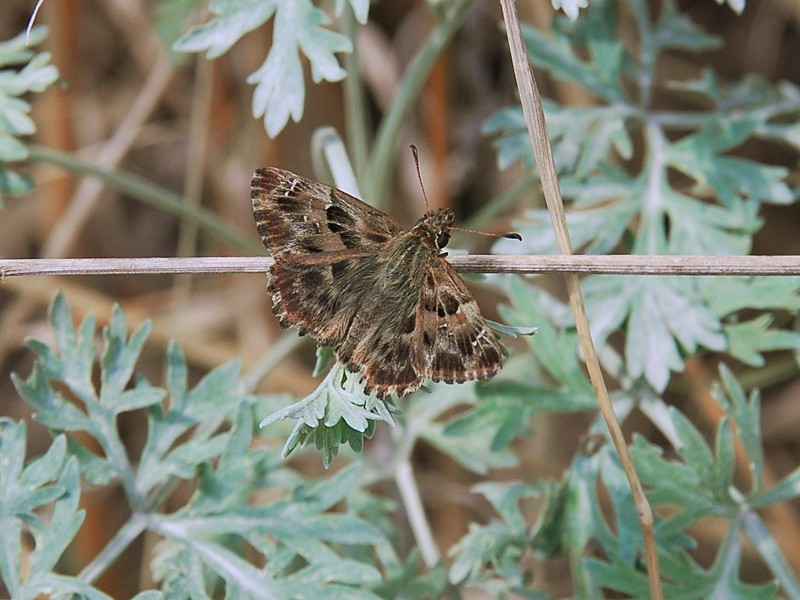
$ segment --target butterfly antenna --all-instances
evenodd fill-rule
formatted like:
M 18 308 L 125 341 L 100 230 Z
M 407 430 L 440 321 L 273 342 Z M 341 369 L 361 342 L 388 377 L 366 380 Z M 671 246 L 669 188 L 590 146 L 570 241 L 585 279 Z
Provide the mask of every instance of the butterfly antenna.
M 495 238 L 514 239 L 522 242 L 522 238 L 520 234 L 515 232 L 511 232 L 503 234 L 479 231 L 455 227 L 451 227 L 452 230 L 475 234 Z M 422 190 L 423 197 L 425 201 L 427 212 L 430 213 L 430 207 L 424 187 L 419 164 L 419 156 L 417 147 L 412 143 L 410 146 L 414 160 L 419 183 Z
M 417 147 L 413 143 L 410 146 L 414 160 L 419 183 L 422 191 L 423 196 L 426 206 L 426 212 L 430 214 L 430 207 L 425 190 L 421 174 L 419 162 L 419 156 Z
M 488 237 L 496 238 L 513 239 L 518 241 L 522 241 L 522 236 L 518 233 L 515 232 L 501 233 L 486 232 L 456 227 L 451 227 L 451 230 L 480 235 Z

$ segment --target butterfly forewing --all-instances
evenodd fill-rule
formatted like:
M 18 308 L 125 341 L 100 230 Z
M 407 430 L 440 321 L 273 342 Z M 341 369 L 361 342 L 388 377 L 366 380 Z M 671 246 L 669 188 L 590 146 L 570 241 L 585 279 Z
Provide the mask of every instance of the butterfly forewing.
M 295 326 L 303 333 L 309 333 L 322 345 L 331 347 L 340 363 L 363 376 L 366 391 L 400 396 L 418 389 L 425 378 L 450 383 L 490 377 L 498 371 L 502 361 L 499 344 L 488 328 L 469 289 L 440 254 L 440 247 L 447 238 L 454 215 L 447 209 L 425 215 L 410 232 L 403 232 L 393 218 L 344 192 L 277 168 L 258 169 L 253 177 L 251 195 L 257 228 L 275 260 L 268 273 L 274 311 L 283 327 Z
M 284 327 L 297 326 L 301 333 L 311 333 L 321 344 L 335 348 L 343 341 L 359 305 L 353 300 L 370 288 L 376 277 L 374 266 L 377 250 L 402 231 L 395 219 L 343 192 L 277 168 L 257 169 L 252 181 L 251 196 L 256 224 L 264 244 L 276 260 L 269 272 L 269 290 L 273 299 L 273 310 Z
M 403 231 L 394 219 L 377 209 L 341 191 L 278 168 L 264 168 L 256 171 L 252 180 L 251 195 L 256 223 L 263 242 L 275 259 L 304 262 L 319 254 L 341 253 L 343 258 L 375 250 Z

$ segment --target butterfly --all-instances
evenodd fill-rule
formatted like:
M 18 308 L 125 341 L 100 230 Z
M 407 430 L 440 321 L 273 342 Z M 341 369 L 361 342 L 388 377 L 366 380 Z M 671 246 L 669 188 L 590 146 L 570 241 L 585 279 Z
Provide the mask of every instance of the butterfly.
M 276 167 L 256 169 L 250 186 L 256 228 L 275 261 L 268 271 L 268 290 L 272 297 L 273 311 L 283 328 L 295 327 L 301 335 L 309 334 L 322 346 L 329 347 L 348 371 L 361 374 L 366 393 L 374 392 L 379 399 L 389 395 L 399 397 L 419 389 L 424 381 L 459 383 L 493 377 L 503 365 L 501 347 L 462 278 L 446 260 L 441 250 L 448 244 L 455 213 L 447 207 L 425 213 L 407 233 L 390 216 L 347 193 Z

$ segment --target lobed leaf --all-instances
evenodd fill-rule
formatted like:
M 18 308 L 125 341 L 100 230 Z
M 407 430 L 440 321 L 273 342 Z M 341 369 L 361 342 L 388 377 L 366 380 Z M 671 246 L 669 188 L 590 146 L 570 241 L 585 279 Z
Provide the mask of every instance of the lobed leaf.
M 232 45 L 247 33 L 259 27 L 274 16 L 272 45 L 262 66 L 248 77 L 248 83 L 256 84 L 252 102 L 253 116 L 263 117 L 266 132 L 274 138 L 286 125 L 290 117 L 296 122 L 302 118 L 305 96 L 305 85 L 300 56 L 301 52 L 310 62 L 312 81 L 340 81 L 346 74 L 336 59 L 336 53 L 352 52 L 352 44 L 349 38 L 324 27 L 329 21 L 327 15 L 308 0 L 296 0 L 292 2 L 277 2 L 273 0 L 217 0 L 210 5 L 214 17 L 205 24 L 193 28 L 175 42 L 174 49 L 183 52 L 196 52 L 206 50 L 209 58 L 216 58 L 228 51 Z M 366 17 L 368 3 L 363 0 L 351 0 L 350 3 L 361 23 Z M 344 6 L 339 2 L 336 13 L 340 13 Z
M 29 43 L 24 32 L 14 38 L 0 43 L 0 207 L 2 207 L 2 194 L 21 195 L 30 191 L 34 183 L 26 176 L 16 172 L 4 164 L 24 160 L 28 155 L 27 146 L 17 137 L 35 134 L 36 126 L 29 116 L 31 105 L 19 97 L 25 94 L 42 92 L 58 79 L 58 69 L 49 63 L 51 57 L 49 53 L 35 54 L 30 48 L 41 43 L 47 35 L 46 28 L 37 26 L 31 29 Z
M 753 236 L 763 224 L 758 212 L 764 203 L 787 204 L 795 201 L 799 192 L 790 186 L 788 169 L 737 155 L 739 148 L 757 138 L 800 150 L 798 88 L 790 83 L 773 84 L 757 76 L 722 84 L 709 68 L 696 79 L 665 81 L 667 87 L 682 94 L 702 95 L 707 111 L 661 111 L 652 106 L 656 82 L 665 80 L 657 71 L 659 56 L 673 50 L 700 52 L 719 46 L 719 39 L 704 32 L 670 2 L 664 3 L 654 24 L 647 3 L 631 0 L 627 4 L 641 42 L 633 49 L 620 45 L 619 3 L 594 2 L 578 23 L 555 18 L 549 36 L 530 27 L 524 31 L 530 59 L 541 68 L 590 92 L 595 105 L 568 108 L 545 100 L 548 129 L 564 195 L 573 206 L 567 218 L 574 246 L 590 253 L 631 252 L 635 254 L 745 254 L 751 250 Z M 787 285 L 754 282 L 751 294 L 746 285 L 702 279 L 703 283 L 651 278 L 630 283 L 595 277 L 585 279 L 584 287 L 594 332 L 602 341 L 624 326 L 627 375 L 643 378 L 658 391 L 665 389 L 672 372 L 681 372 L 685 355 L 701 348 L 727 352 L 748 364 L 759 365 L 766 350 L 796 348 L 795 332 L 767 329 L 764 321 L 722 322 L 734 311 L 765 306 L 774 295 L 754 291 L 773 287 L 788 306 L 796 303 L 796 289 Z M 497 135 L 498 164 L 504 168 L 519 159 L 528 167 L 533 161 L 522 113 L 517 107 L 500 110 L 485 123 L 484 132 Z M 497 253 L 548 254 L 555 252 L 555 238 L 545 211 L 531 211 L 514 227 L 525 235 L 523 244 L 496 243 Z M 641 138 L 640 157 L 633 156 L 633 136 Z M 737 286 L 745 293 L 719 293 Z

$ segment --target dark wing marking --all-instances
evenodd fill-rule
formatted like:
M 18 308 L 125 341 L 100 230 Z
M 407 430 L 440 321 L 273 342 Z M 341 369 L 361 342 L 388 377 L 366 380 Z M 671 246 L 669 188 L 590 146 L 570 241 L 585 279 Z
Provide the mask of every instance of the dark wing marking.
M 274 313 L 278 318 L 282 327 L 297 326 L 301 335 L 309 332 L 321 345 L 330 347 L 336 351 L 348 335 L 355 315 L 359 312 L 367 290 L 375 286 L 377 275 L 374 268 L 375 254 L 370 254 L 333 263 L 299 264 L 289 261 L 278 261 L 270 268 L 268 290 L 272 296 Z

